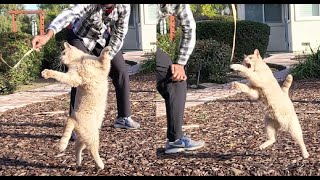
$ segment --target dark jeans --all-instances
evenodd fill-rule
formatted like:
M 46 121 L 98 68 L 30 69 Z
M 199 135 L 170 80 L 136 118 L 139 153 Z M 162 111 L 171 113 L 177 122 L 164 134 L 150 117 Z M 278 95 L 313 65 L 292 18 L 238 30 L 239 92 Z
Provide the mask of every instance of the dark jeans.
M 115 88 L 117 102 L 118 116 L 119 117 L 127 117 L 131 116 L 130 100 L 130 90 L 129 77 L 126 64 L 123 55 L 121 51 L 119 51 L 114 57 L 112 61 L 111 62 L 111 68 L 109 76 L 112 80 L 112 82 Z M 89 51 L 83 44 L 82 40 L 80 39 L 70 30 L 68 33 L 67 38 L 68 43 L 76 47 L 86 53 L 91 54 L 96 56 L 100 56 L 100 52 L 101 52 L 103 48 L 101 45 L 97 43 L 96 47 L 90 52 Z M 69 115 L 71 114 L 71 110 L 73 109 L 75 101 L 76 89 L 74 86 L 71 90 Z M 108 44 L 109 40 L 108 40 L 106 44 Z
M 187 89 L 187 85 L 186 81 L 175 82 L 170 79 L 172 75 L 170 66 L 172 63 L 172 61 L 168 55 L 159 48 L 157 48 L 156 55 L 156 68 L 157 90 L 165 100 L 167 119 L 167 137 L 171 143 L 172 142 L 181 138 L 183 135 L 182 129 L 184 112 L 185 106 Z

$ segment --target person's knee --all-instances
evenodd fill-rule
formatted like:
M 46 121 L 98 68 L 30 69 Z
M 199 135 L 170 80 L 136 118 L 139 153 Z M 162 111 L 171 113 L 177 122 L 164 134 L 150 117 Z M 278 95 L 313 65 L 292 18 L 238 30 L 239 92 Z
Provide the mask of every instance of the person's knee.
M 157 90 L 161 96 L 165 99 L 167 98 L 168 94 L 168 92 L 165 85 L 162 83 L 158 83 L 156 87 Z
M 156 88 L 159 93 L 161 94 L 161 93 L 164 89 L 164 87 L 162 83 L 158 83 L 160 84 L 157 84 Z
M 122 80 L 123 79 L 125 81 L 129 81 L 129 75 L 126 67 L 125 69 L 123 69 L 119 70 L 118 74 L 119 78 L 120 76 Z
M 172 81 L 172 83 L 170 85 L 171 87 L 177 90 L 183 90 L 187 89 L 187 82 L 185 81 Z
M 114 72 L 111 74 L 110 73 L 110 78 L 111 78 L 113 83 L 116 87 L 125 86 L 129 85 L 130 80 L 129 77 L 128 72 L 125 70 L 121 69 L 121 70 Z

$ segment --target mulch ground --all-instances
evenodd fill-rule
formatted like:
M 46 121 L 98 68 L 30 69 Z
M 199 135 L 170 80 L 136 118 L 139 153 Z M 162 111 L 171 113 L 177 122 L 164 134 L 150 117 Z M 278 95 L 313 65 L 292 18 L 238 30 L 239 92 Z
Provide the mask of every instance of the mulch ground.
M 33 104 L 25 107 L 8 111 L 0 117 L 0 175 L 4 176 L 19 175 L 67 175 L 158 175 L 162 176 L 169 175 L 288 175 L 320 175 L 320 111 L 320 80 L 295 81 L 291 90 L 290 95 L 294 103 L 303 130 L 305 142 L 310 155 L 309 159 L 302 159 L 301 153 L 298 147 L 287 132 L 280 132 L 276 143 L 267 149 L 262 151 L 258 149 L 259 145 L 265 141 L 265 134 L 263 128 L 263 120 L 264 114 L 263 109 L 258 102 L 249 100 L 244 94 L 238 94 L 234 96 L 186 109 L 185 120 L 185 125 L 198 124 L 199 128 L 186 129 L 186 134 L 197 140 L 203 140 L 207 143 L 204 148 L 196 152 L 171 155 L 164 154 L 165 132 L 166 121 L 165 117 L 155 118 L 155 105 L 154 100 L 156 93 L 154 75 L 140 76 L 131 76 L 131 94 L 133 118 L 141 124 L 141 128 L 137 130 L 124 130 L 114 129 L 113 125 L 116 114 L 116 107 L 115 94 L 112 84 L 109 95 L 109 104 L 104 124 L 101 130 L 101 143 L 100 154 L 105 164 L 105 169 L 98 171 L 90 154 L 85 150 L 83 155 L 84 159 L 80 167 L 76 167 L 74 153 L 74 142 L 71 141 L 65 153 L 61 154 L 54 149 L 62 133 L 64 123 L 67 113 L 49 114 L 44 112 L 68 111 L 69 95 L 59 96 L 53 101 Z

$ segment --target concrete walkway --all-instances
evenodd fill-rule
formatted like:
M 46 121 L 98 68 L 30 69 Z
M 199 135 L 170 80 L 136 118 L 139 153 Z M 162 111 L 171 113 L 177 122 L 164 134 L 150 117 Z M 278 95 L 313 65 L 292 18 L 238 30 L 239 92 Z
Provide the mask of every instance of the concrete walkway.
M 68 85 L 56 83 L 51 85 L 27 91 L 23 92 L 20 92 L 8 95 L 0 95 L 0 114 L 10 109 L 12 109 L 26 106 L 27 105 L 38 102 L 49 101 L 55 97 L 61 95 L 69 93 L 70 89 Z M 187 97 L 186 107 L 190 107 L 205 103 L 206 102 L 234 95 L 240 92 L 229 89 L 230 84 L 223 84 L 221 85 L 217 85 L 203 89 L 192 89 L 188 90 Z M 283 65 L 289 67 L 298 62 L 294 60 L 289 60 L 294 57 L 293 53 L 285 53 L 283 54 L 276 54 L 269 57 L 265 59 L 266 62 L 276 64 Z M 134 61 L 138 62 L 138 64 L 133 66 L 128 66 L 129 74 L 133 74 L 138 71 L 139 62 L 146 59 L 146 58 L 143 52 L 126 52 L 124 56 L 126 60 Z M 156 107 L 156 116 L 161 116 L 165 115 L 165 107 L 164 102 L 162 98 L 156 98 Z M 276 72 L 275 75 L 277 79 L 282 80 L 288 74 L 288 69 L 284 69 L 286 70 Z

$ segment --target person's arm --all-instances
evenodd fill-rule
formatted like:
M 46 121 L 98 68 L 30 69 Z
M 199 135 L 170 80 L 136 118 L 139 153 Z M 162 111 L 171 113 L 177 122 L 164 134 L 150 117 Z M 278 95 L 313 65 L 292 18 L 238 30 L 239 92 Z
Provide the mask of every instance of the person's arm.
M 176 17 L 180 20 L 180 24 L 182 29 L 182 34 L 179 54 L 177 63 L 181 65 L 186 65 L 189 58 L 195 46 L 196 40 L 196 24 L 194 19 L 193 14 L 188 4 L 177 4 L 176 8 L 175 6 L 176 12 Z
M 76 19 L 82 16 L 87 12 L 91 11 L 92 10 L 97 6 L 93 4 L 79 4 L 72 7 L 70 7 L 62 11 L 51 23 L 47 29 L 47 30 L 46 34 L 42 35 L 38 35 L 33 38 L 31 43 L 32 43 L 33 50 L 34 49 L 38 51 L 39 51 L 41 47 L 45 45 L 55 34 L 59 32 L 64 28 L 66 27 L 72 22 Z
M 115 26 L 113 34 L 112 34 L 108 45 L 111 46 L 111 50 L 109 53 L 109 55 L 110 59 L 114 59 L 113 58 L 119 51 L 122 47 L 123 45 L 124 39 L 128 31 L 128 27 L 130 14 L 131 9 L 130 4 L 125 4 L 127 5 L 123 5 L 123 12 L 121 9 L 121 12 L 119 14 L 118 20 L 119 21 L 115 22 Z M 119 9 L 118 10 L 119 12 Z
M 72 22 L 76 19 L 81 17 L 86 13 L 92 11 L 97 6 L 94 4 L 78 4 L 76 5 L 63 10 L 50 24 L 47 29 L 48 30 L 52 30 L 54 35 L 59 32 L 64 28 L 66 27 Z

